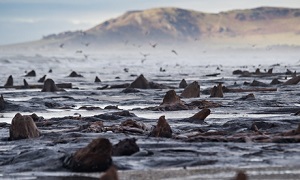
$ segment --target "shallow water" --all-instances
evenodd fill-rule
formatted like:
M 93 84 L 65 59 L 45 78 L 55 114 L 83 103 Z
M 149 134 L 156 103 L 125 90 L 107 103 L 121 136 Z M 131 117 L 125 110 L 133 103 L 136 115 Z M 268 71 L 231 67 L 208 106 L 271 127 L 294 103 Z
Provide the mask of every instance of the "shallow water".
M 256 68 L 265 69 L 274 68 L 272 73 L 285 73 L 287 68 L 293 71 L 298 71 L 300 54 L 296 53 L 285 54 L 275 53 L 264 54 L 251 52 L 251 54 L 222 54 L 180 55 L 175 57 L 170 55 L 153 55 L 142 64 L 139 56 L 135 54 L 91 54 L 87 60 L 76 54 L 60 54 L 56 56 L 47 54 L 41 55 L 1 55 L 0 60 L 0 84 L 4 85 L 8 76 L 13 75 L 15 85 L 22 85 L 24 78 L 30 84 L 37 84 L 38 79 L 46 74 L 47 78 L 51 78 L 57 83 L 72 83 L 74 89 L 68 89 L 64 92 L 43 93 L 38 89 L 22 90 L 10 89 L 0 89 L 0 93 L 8 101 L 18 108 L 0 112 L 0 122 L 10 123 L 16 113 L 29 114 L 35 113 L 47 120 L 55 117 L 76 116 L 78 112 L 83 117 L 91 116 L 118 111 L 103 109 L 109 105 L 117 105 L 120 109 L 128 110 L 136 115 L 133 119 L 143 122 L 149 127 L 155 125 L 158 118 L 164 114 L 175 133 L 180 137 L 199 129 L 205 130 L 226 129 L 225 123 L 230 123 L 235 132 L 248 132 L 248 125 L 256 121 L 271 122 L 283 127 L 276 128 L 274 132 L 294 130 L 300 122 L 298 116 L 290 116 L 299 110 L 300 94 L 299 85 L 291 86 L 276 85 L 270 87 L 279 89 L 275 92 L 254 92 L 256 99 L 251 101 L 237 100 L 250 92 L 238 93 L 225 93 L 224 98 L 209 98 L 209 95 L 202 93 L 199 98 L 183 99 L 186 103 L 195 100 L 206 100 L 221 103 L 221 107 L 211 109 L 211 115 L 205 120 L 206 124 L 194 124 L 183 121 L 200 110 L 169 111 L 167 112 L 136 109 L 160 105 L 167 89 L 157 89 L 141 90 L 137 93 L 127 94 L 120 92 L 124 89 L 113 89 L 97 90 L 98 87 L 132 82 L 138 75 L 143 74 L 148 80 L 174 87 L 176 92 L 180 93 L 183 89 L 176 88 L 183 77 L 189 82 L 198 81 L 202 91 L 215 85 L 221 81 L 226 86 L 238 88 L 250 88 L 243 85 L 244 81 L 251 82 L 255 79 L 269 84 L 274 77 L 241 77 L 231 74 L 234 69 L 248 70 L 254 72 Z M 67 130 L 78 126 L 82 121 L 69 125 L 70 121 L 65 121 L 55 128 L 40 128 L 44 135 L 37 139 L 13 141 L 8 141 L 4 139 L 0 141 L 0 160 L 7 163 L 0 165 L 2 175 L 8 175 L 12 173 L 33 171 L 42 172 L 42 176 L 49 176 L 46 172 L 57 171 L 61 172 L 61 176 L 73 176 L 69 171 L 61 167 L 60 158 L 64 156 L 66 152 L 72 152 L 84 146 L 93 139 L 100 136 L 109 138 L 113 143 L 117 143 L 120 139 L 134 137 L 138 139 L 137 143 L 143 152 L 151 151 L 155 154 L 151 155 L 123 157 L 113 157 L 114 162 L 121 170 L 133 170 L 158 168 L 206 166 L 212 167 L 227 166 L 239 168 L 243 167 L 296 166 L 300 166 L 299 143 L 275 144 L 277 143 L 188 142 L 182 139 L 149 138 L 145 135 L 129 134 L 107 132 L 101 133 L 80 133 L 76 139 L 72 133 Z M 111 125 L 119 124 L 127 118 L 103 122 L 104 124 Z M 36 70 L 37 77 L 24 77 L 25 72 Z M 2 138 L 9 137 L 8 128 L 0 128 Z M 67 77 L 74 70 L 84 78 L 73 78 Z M 65 144 L 53 144 L 53 141 L 58 138 L 68 140 Z M 92 111 L 78 109 L 82 106 L 100 107 Z M 45 106 L 46 102 L 57 103 L 57 107 L 49 108 Z M 101 79 L 102 83 L 94 83 L 95 75 Z M 207 77 L 206 74 L 221 73 L 216 77 Z M 281 81 L 286 81 L 283 76 L 279 76 Z M 160 67 L 167 71 L 159 72 Z M 128 68 L 129 72 L 125 72 L 123 68 Z M 272 66 L 279 62 L 280 66 Z M 29 161 L 29 157 L 35 158 Z M 53 72 L 49 73 L 50 68 Z

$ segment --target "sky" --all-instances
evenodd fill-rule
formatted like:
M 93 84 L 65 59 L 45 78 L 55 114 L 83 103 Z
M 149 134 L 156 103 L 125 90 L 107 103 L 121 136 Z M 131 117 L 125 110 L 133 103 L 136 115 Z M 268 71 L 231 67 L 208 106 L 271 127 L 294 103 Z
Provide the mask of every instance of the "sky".
M 41 39 L 43 36 L 55 33 L 59 33 L 67 31 L 86 30 L 91 28 L 109 19 L 118 17 L 127 11 L 134 10 L 140 10 L 158 7 L 175 7 L 194 10 L 211 13 L 236 9 L 245 9 L 263 6 L 288 7 L 293 8 L 300 8 L 300 0 L 0 0 L 0 45 L 12 44 L 17 43 Z

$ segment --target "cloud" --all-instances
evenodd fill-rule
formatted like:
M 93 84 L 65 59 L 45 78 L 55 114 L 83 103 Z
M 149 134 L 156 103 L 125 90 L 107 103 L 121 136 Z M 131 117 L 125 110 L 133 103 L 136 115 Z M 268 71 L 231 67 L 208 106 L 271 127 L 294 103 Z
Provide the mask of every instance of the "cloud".
M 43 20 L 40 18 L 33 18 L 27 17 L 29 18 L 19 17 L 14 17 L 10 18 L 6 17 L 2 17 L 1 19 L 0 17 L 0 22 L 9 23 L 23 23 L 32 24 L 41 22 Z

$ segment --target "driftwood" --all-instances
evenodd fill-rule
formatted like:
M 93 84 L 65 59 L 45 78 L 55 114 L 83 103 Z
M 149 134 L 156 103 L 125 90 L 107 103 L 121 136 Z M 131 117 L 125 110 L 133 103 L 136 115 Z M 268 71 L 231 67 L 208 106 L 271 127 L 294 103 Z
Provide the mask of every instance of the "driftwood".
M 67 89 L 70 88 L 68 89 L 72 88 L 72 83 L 59 83 L 61 84 L 57 84 L 55 85 L 59 88 L 65 88 Z M 26 87 L 23 85 L 16 85 L 14 86 L 0 86 L 0 90 L 2 88 L 10 88 L 19 89 L 23 89 Z M 31 89 L 41 89 L 43 88 L 43 84 L 36 84 L 34 85 L 30 85 L 26 88 Z

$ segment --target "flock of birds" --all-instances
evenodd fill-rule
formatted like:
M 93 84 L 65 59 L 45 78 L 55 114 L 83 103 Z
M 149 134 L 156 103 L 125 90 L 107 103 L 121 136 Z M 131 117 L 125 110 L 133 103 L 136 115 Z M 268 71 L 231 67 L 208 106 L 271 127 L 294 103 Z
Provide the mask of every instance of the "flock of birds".
M 141 62 L 142 63 L 144 63 L 147 59 L 148 56 L 150 56 L 150 53 L 146 53 L 140 52 L 140 55 L 142 55 Z M 74 52 L 77 54 L 83 54 L 83 57 L 86 59 L 90 58 L 89 57 L 89 55 L 84 53 L 85 52 L 81 49 L 79 49 Z M 158 45 L 158 43 L 156 42 L 149 42 L 149 46 L 153 48 L 156 48 Z M 82 45 L 86 47 L 88 47 L 90 46 L 90 42 L 81 42 Z M 133 43 L 132 46 L 139 48 L 140 48 L 144 45 L 138 44 Z M 178 54 L 176 50 L 175 49 L 171 49 L 170 52 L 177 56 Z M 129 40 L 123 40 L 124 45 L 127 46 L 129 44 Z M 61 43 L 59 46 L 62 50 L 65 46 L 65 43 Z M 258 45 L 254 44 L 249 44 L 250 47 L 254 48 Z M 82 36 L 85 36 L 87 34 L 86 32 L 82 32 Z M 270 51 L 271 49 L 271 47 L 267 47 L 267 49 L 265 50 Z M 200 39 L 196 38 L 193 40 L 197 41 Z M 206 50 L 205 50 L 201 52 L 204 53 L 206 53 Z M 145 35 L 150 34 L 147 31 Z
M 144 63 L 147 59 L 148 55 L 149 56 L 151 55 L 148 53 L 144 53 L 140 52 L 140 53 L 142 56 L 141 63 Z M 83 54 L 84 58 L 87 59 L 88 59 L 89 55 L 88 54 L 84 54 L 84 51 L 81 49 L 79 49 L 74 52 L 77 54 Z M 158 44 L 156 41 L 155 43 L 149 42 L 150 47 L 155 48 L 159 45 Z M 82 42 L 80 43 L 86 47 L 89 47 L 90 45 L 90 43 L 88 42 Z M 59 48 L 63 49 L 64 48 L 66 44 L 65 43 L 61 43 L 60 45 L 59 43 Z M 173 49 L 170 52 L 174 54 L 174 55 L 178 55 L 177 51 Z M 134 46 L 140 48 L 143 46 L 139 44 L 138 45 L 133 43 L 132 46 Z M 129 41 L 130 40 L 127 40 L 123 41 L 125 46 L 128 45 Z M 83 32 L 82 35 L 86 35 L 86 32 Z

